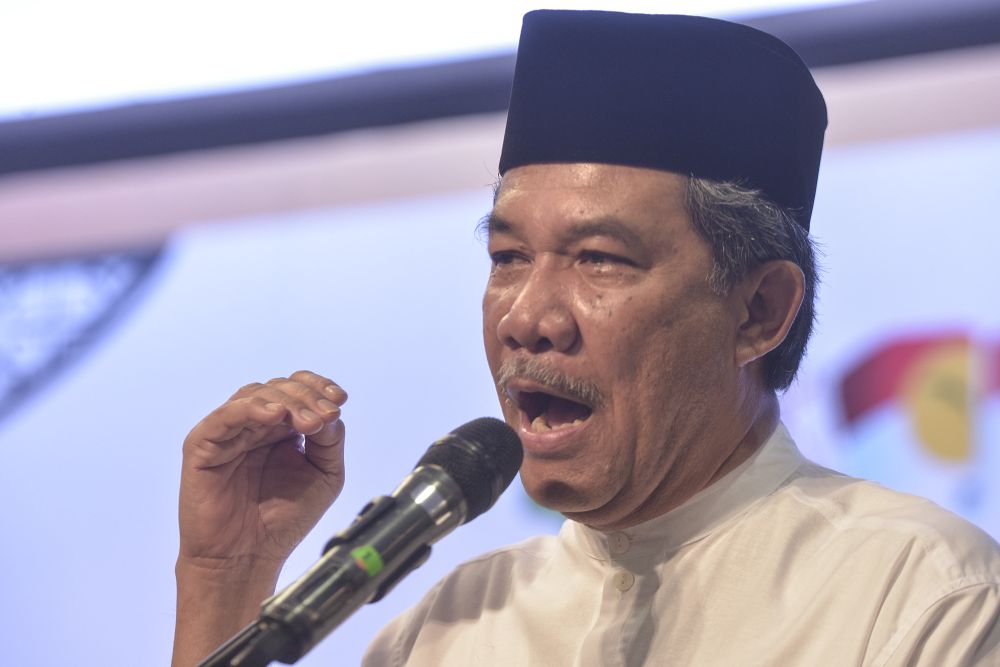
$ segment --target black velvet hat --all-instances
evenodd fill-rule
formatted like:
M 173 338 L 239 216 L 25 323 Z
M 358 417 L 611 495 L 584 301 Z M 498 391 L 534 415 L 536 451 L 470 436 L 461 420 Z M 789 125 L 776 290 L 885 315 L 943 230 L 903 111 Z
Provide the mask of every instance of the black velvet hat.
M 543 163 L 598 162 L 660 169 L 716 180 L 734 181 L 759 190 L 771 201 L 791 210 L 808 230 L 827 118 L 824 100 L 807 67 L 788 45 L 767 33 L 732 22 L 691 16 L 622 14 L 617 12 L 540 10 L 524 16 L 499 173 L 522 165 Z

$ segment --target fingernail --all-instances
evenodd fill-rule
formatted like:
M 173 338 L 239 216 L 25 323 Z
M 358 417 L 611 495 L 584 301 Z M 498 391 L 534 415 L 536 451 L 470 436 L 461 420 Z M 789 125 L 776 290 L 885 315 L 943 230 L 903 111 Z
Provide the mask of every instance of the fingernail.
M 271 402 L 264 405 L 264 409 L 265 409 L 271 412 L 276 412 L 284 409 L 282 405 L 275 403 Z
M 339 407 L 334 403 L 325 399 L 319 399 L 317 402 L 318 407 L 324 411 L 328 413 L 339 412 Z
M 323 390 L 329 394 L 335 395 L 341 392 L 340 388 L 335 385 L 327 385 Z
M 313 421 L 319 419 L 318 415 L 307 409 L 302 409 L 299 413 L 300 418 L 307 421 Z

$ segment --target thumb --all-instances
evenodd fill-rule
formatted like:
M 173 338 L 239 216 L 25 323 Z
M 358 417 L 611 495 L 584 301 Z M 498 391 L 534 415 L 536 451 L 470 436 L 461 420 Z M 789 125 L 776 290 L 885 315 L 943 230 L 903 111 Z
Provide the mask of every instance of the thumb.
M 314 465 L 326 474 L 344 476 L 344 457 L 345 427 L 342 419 L 338 419 L 326 425 L 318 432 L 307 437 L 305 441 L 305 457 Z

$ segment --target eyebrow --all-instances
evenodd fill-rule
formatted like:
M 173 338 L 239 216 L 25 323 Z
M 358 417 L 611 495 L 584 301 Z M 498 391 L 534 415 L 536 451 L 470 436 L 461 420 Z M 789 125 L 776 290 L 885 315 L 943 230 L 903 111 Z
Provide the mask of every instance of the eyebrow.
M 561 235 L 566 242 L 574 242 L 587 238 L 598 236 L 611 238 L 619 241 L 628 246 L 640 247 L 646 244 L 636 233 L 620 220 L 613 218 L 607 217 L 580 221 L 573 224 Z M 491 212 L 483 221 L 488 237 L 493 235 L 507 233 L 517 235 L 516 225 Z
M 513 232 L 513 225 L 497 215 L 492 211 L 481 220 L 479 225 L 486 233 L 488 237 L 500 233 L 509 233 Z

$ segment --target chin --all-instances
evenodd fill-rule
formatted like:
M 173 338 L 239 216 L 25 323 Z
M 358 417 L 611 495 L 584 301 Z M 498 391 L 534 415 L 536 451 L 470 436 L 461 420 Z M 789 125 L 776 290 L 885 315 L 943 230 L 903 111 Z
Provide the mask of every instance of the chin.
M 563 514 L 570 518 L 575 515 L 584 516 L 600 510 L 611 499 L 608 495 L 608 487 L 603 485 L 599 494 L 566 480 L 554 478 L 540 479 L 522 468 L 522 483 L 527 493 L 538 505 Z

